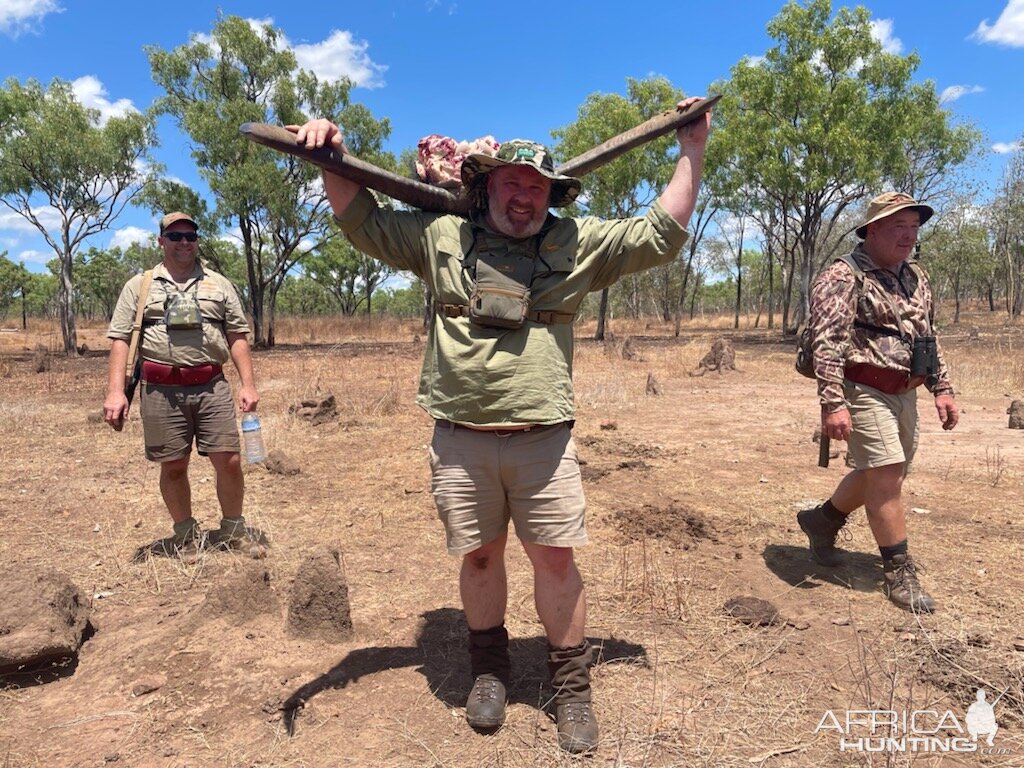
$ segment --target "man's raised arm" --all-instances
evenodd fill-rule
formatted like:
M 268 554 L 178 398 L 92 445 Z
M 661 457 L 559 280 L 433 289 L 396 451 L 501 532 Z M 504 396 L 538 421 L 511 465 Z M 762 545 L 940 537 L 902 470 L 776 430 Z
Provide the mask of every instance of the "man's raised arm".
M 296 134 L 296 142 L 305 145 L 308 150 L 329 146 L 340 153 L 348 153 L 339 127 L 324 117 L 310 121 L 301 126 L 289 125 L 284 127 Z M 358 184 L 333 173 L 322 171 L 325 192 L 336 216 L 340 216 L 348 206 L 362 187 Z
M 677 129 L 676 135 L 680 146 L 680 155 L 671 180 L 659 198 L 660 205 L 682 226 L 686 227 L 694 210 L 703 167 L 706 143 L 711 125 L 712 113 L 709 109 L 702 117 Z M 700 100 L 700 97 L 690 97 L 678 103 L 679 108 L 685 108 Z

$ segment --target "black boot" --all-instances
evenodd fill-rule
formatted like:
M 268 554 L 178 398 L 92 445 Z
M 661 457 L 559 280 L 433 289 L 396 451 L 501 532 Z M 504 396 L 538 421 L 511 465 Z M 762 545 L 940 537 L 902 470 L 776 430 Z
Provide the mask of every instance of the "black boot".
M 829 567 L 835 567 L 843 563 L 843 551 L 835 546 L 835 542 L 844 523 L 836 522 L 827 518 L 824 513 L 821 505 L 811 509 L 803 510 L 797 514 L 797 521 L 802 531 L 808 536 L 811 555 L 816 562 Z
M 548 665 L 552 685 L 559 746 L 570 753 L 589 753 L 596 749 L 598 741 L 598 724 L 592 709 L 589 667 L 593 664 L 594 656 L 592 648 L 585 639 L 580 645 L 568 648 L 556 648 L 549 646 Z
M 472 675 L 474 682 L 466 707 L 467 722 L 475 729 L 487 731 L 497 729 L 505 721 L 506 689 L 509 683 L 511 665 L 508 653 L 508 635 L 504 625 L 485 630 L 469 630 L 469 649 Z

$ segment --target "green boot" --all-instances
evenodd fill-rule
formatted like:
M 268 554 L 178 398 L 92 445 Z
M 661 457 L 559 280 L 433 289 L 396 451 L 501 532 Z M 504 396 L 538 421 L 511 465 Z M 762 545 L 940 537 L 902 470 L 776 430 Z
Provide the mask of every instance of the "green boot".
M 580 645 L 567 648 L 557 648 L 549 646 L 548 665 L 552 685 L 559 746 L 565 751 L 576 754 L 590 753 L 596 750 L 598 739 L 598 723 L 592 708 L 589 667 L 594 663 L 593 649 L 585 639 Z

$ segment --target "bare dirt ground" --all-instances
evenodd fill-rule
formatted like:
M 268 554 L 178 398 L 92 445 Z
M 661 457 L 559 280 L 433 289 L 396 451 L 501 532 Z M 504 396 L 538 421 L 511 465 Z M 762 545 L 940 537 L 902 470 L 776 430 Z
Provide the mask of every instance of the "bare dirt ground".
M 210 552 L 194 563 L 164 557 L 132 558 L 139 549 L 170 533 L 153 466 L 144 460 L 137 414 L 119 435 L 95 420 L 105 387 L 105 354 L 50 359 L 50 369 L 37 374 L 33 351 L 39 334 L 0 333 L 0 569 L 55 566 L 72 578 L 91 604 L 93 632 L 72 665 L 0 681 L 0 766 L 439 766 L 555 766 L 581 763 L 559 752 L 545 702 L 544 640 L 533 609 L 529 566 L 520 549 L 510 546 L 509 625 L 514 666 L 508 722 L 496 735 L 478 735 L 465 726 L 463 706 L 470 684 L 456 581 L 458 562 L 447 556 L 430 494 L 426 455 L 432 425 L 414 401 L 422 344 L 411 325 L 386 338 L 343 328 L 328 342 L 282 328 L 279 347 L 255 355 L 266 441 L 296 459 L 302 473 L 285 476 L 247 465 L 247 517 L 272 543 L 267 560 Z M 794 513 L 826 497 L 845 471 L 841 456 L 827 469 L 817 468 L 815 387 L 792 370 L 792 343 L 775 331 L 689 330 L 678 340 L 666 328 L 637 326 L 629 361 L 617 347 L 585 340 L 593 329 L 581 328 L 576 365 L 579 446 L 588 498 L 591 544 L 577 552 L 589 595 L 588 636 L 603 649 L 593 680 L 602 736 L 594 766 L 1024 766 L 1024 675 L 1023 568 L 1024 431 L 1007 429 L 1006 407 L 1024 395 L 1024 333 L 991 322 L 972 338 L 966 323 L 943 336 L 964 414 L 956 432 L 942 433 L 928 397 L 921 398 L 921 450 L 905 489 L 912 546 L 941 610 L 920 620 L 891 606 L 881 594 L 881 562 L 861 512 L 851 526 L 848 565 L 831 571 L 811 564 Z M 980 686 L 995 699 L 999 731 L 988 754 L 841 752 L 839 731 L 823 718 L 831 711 L 843 728 L 848 710 L 926 711 L 918 725 L 950 736 L 949 710 L 961 723 Z M 296 637 L 286 631 L 289 592 L 303 557 L 325 545 L 340 549 L 355 635 L 343 644 Z M 192 471 L 195 514 L 207 529 L 218 524 L 215 490 L 209 462 L 194 456 Z M 749 626 L 726 614 L 726 601 L 747 596 L 771 601 L 780 617 L 768 626 Z M 737 371 L 688 377 L 716 337 L 734 343 Z M 315 427 L 289 413 L 290 404 L 328 393 L 337 397 L 338 419 Z M 92 349 L 104 350 L 101 328 L 83 334 Z M 141 680 L 157 684 L 150 693 L 132 693 Z M 852 725 L 849 737 L 866 736 L 864 725 Z M 660 395 L 646 395 L 652 373 Z

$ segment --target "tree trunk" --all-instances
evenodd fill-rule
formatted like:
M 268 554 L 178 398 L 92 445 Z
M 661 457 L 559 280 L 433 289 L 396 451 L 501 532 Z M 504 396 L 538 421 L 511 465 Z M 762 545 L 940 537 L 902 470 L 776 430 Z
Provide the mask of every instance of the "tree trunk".
M 674 336 L 678 338 L 680 334 L 682 313 L 686 298 L 686 292 L 690 275 L 692 271 L 692 263 L 695 253 L 695 249 L 691 243 L 682 279 L 675 316 Z
M 595 333 L 594 339 L 602 342 L 605 338 L 605 329 L 609 298 L 609 289 L 606 288 L 602 290 L 600 299 L 597 326 Z
M 266 347 L 273 347 L 275 343 L 276 298 L 278 287 L 275 280 L 269 286 L 269 293 L 266 311 L 267 323 L 267 330 Z
M 63 341 L 64 353 L 75 357 L 78 353 L 77 348 L 77 338 L 74 301 L 74 294 L 72 274 L 73 258 L 71 253 L 66 251 L 61 257 L 58 293 L 58 309 Z

